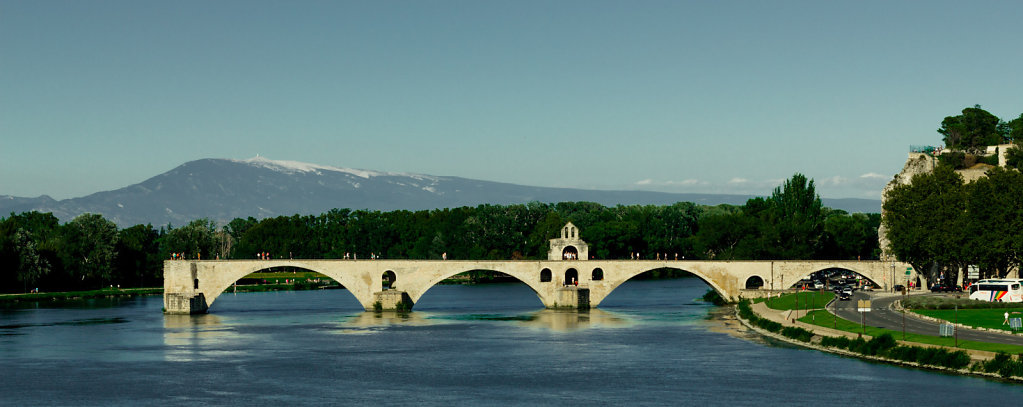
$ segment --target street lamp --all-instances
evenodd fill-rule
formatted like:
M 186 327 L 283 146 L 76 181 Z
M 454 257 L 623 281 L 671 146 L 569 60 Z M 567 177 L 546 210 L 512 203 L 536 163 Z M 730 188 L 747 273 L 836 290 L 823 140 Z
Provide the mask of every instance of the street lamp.
M 895 291 L 895 283 L 894 285 L 895 279 L 895 265 L 893 260 L 891 263 L 892 276 L 892 280 L 891 278 L 890 282 L 893 294 Z

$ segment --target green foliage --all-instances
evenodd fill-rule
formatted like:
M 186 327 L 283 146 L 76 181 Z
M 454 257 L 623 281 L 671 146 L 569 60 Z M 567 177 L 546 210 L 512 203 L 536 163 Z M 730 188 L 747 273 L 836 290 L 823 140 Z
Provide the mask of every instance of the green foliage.
M 720 207 L 705 211 L 699 222 L 693 246 L 699 257 L 718 260 L 777 259 L 864 259 L 877 258 L 877 227 L 880 223 L 880 217 L 861 214 L 850 215 L 842 211 L 832 211 L 823 207 L 815 189 L 814 182 L 798 173 L 774 190 L 771 197 L 750 199 L 742 208 Z
M 964 257 L 965 237 L 964 231 L 967 225 L 966 210 L 966 196 L 962 177 L 953 171 L 950 167 L 938 166 L 933 172 L 914 176 L 910 184 L 897 186 L 889 191 L 883 208 L 885 215 L 883 221 L 888 230 L 891 251 L 901 260 L 910 263 L 918 270 L 924 270 L 933 262 L 944 264 L 963 264 Z
M 60 255 L 71 280 L 83 281 L 86 287 L 98 288 L 104 283 L 111 280 L 114 260 L 116 256 L 115 245 L 117 237 L 117 228 L 114 223 L 97 214 L 83 214 L 74 219 L 62 228 L 62 243 L 60 247 Z
M 1003 127 L 999 126 L 999 118 L 984 110 L 978 104 L 973 107 L 963 109 L 961 115 L 947 117 L 942 121 L 941 126 L 937 131 L 942 135 L 946 146 L 959 150 L 977 150 L 989 145 L 997 145 L 1007 141 L 1009 135 L 1004 133 Z
M 1010 377 L 1012 376 L 1023 377 L 1023 360 L 1017 359 L 1014 360 L 1010 354 L 1000 352 L 992 359 L 981 363 L 980 366 L 981 370 L 990 373 L 997 373 L 1003 377 Z
M 796 327 L 784 327 L 781 332 L 782 335 L 792 339 L 798 340 L 804 342 L 809 342 L 814 335 L 811 331 L 802 328 Z
M 717 291 L 713 289 L 709 289 L 702 297 L 703 301 L 711 303 L 715 305 L 720 306 L 727 304 L 727 302 Z
M 1013 145 L 1006 150 L 1006 166 L 1018 170 L 1023 170 L 1023 137 L 1015 140 Z

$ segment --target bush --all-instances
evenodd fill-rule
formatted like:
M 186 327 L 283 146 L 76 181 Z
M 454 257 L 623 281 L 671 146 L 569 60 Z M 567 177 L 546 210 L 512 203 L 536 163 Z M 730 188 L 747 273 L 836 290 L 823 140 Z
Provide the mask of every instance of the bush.
M 869 355 L 882 355 L 886 353 L 891 349 L 897 346 L 897 344 L 893 337 L 890 334 L 886 333 L 882 335 L 877 336 L 868 341 L 862 349 L 862 353 Z
M 910 362 L 916 362 L 919 358 L 919 353 L 923 348 L 915 346 L 898 346 L 888 351 L 888 358 Z
M 861 337 L 857 337 L 856 339 L 850 341 L 848 346 L 848 350 L 859 353 L 864 353 L 863 350 L 866 345 L 866 341 Z
M 798 340 L 804 342 L 809 342 L 814 334 L 810 331 L 802 328 L 796 327 L 786 327 L 780 332 L 785 336 L 789 338 Z
M 824 336 L 821 341 L 821 345 L 827 347 L 832 347 L 842 349 L 846 349 L 850 346 L 850 341 L 847 337 L 843 336 L 836 337 L 832 337 Z
M 1023 361 L 1017 360 L 1013 360 L 1009 354 L 1001 352 L 996 355 L 994 359 L 985 362 L 980 366 L 985 372 L 996 373 L 1004 377 L 1015 376 L 1023 376 Z

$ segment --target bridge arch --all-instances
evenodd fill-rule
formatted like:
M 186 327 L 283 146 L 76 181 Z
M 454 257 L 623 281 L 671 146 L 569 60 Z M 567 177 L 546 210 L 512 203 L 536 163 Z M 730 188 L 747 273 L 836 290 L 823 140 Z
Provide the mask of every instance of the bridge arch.
M 397 277 L 393 270 L 387 270 L 382 273 L 381 277 L 382 281 L 381 287 L 381 291 L 386 291 L 394 287 L 397 281 Z
M 509 276 L 521 282 L 530 288 L 543 303 L 544 299 L 540 293 L 541 291 L 539 285 L 541 282 L 535 280 L 535 274 L 531 274 L 533 278 L 529 276 L 509 270 L 504 270 L 496 268 L 463 267 L 461 268 L 453 268 L 437 275 L 419 289 L 413 292 L 408 293 L 411 300 L 415 303 L 432 288 L 444 280 L 461 273 L 478 270 L 498 272 Z M 541 277 L 544 271 L 550 274 L 550 270 L 546 268 L 541 271 Z
M 569 285 L 578 284 L 579 280 L 579 274 L 576 268 L 568 268 L 565 272 L 564 276 L 563 285 Z
M 259 272 L 282 268 L 288 268 L 316 273 L 331 279 L 342 285 L 357 301 L 359 297 L 348 288 L 356 281 L 346 281 L 351 279 L 344 276 L 311 266 L 285 261 L 268 261 L 266 262 L 251 262 L 254 264 L 244 267 L 238 267 L 222 270 L 214 270 L 210 273 L 200 274 L 195 279 L 195 290 L 203 293 L 208 307 L 212 306 L 216 299 L 238 281 L 251 274 Z M 216 273 L 216 278 L 208 278 L 212 273 Z
M 872 278 L 870 273 L 865 270 L 855 267 L 847 265 L 827 265 L 829 266 L 815 268 L 812 272 L 802 277 L 798 280 L 793 281 L 793 285 L 795 285 L 797 281 L 808 278 L 814 274 L 830 270 L 839 270 L 853 273 L 875 286 L 881 286 L 881 283 Z
M 605 280 L 599 282 L 589 281 L 590 286 L 599 289 L 597 292 L 591 291 L 590 296 L 590 300 L 591 306 L 598 306 L 601 301 L 609 295 L 616 289 L 626 282 L 644 273 L 660 269 L 674 270 L 688 273 L 693 275 L 701 280 L 720 295 L 724 298 L 731 298 L 728 292 L 716 282 L 713 278 L 697 268 L 685 268 L 681 266 L 643 266 L 627 269 L 609 270 Z

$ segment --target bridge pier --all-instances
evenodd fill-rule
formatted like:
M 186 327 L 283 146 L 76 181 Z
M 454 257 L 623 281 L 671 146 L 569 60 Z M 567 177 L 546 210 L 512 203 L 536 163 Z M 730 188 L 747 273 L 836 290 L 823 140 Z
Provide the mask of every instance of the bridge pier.
M 590 309 L 590 290 L 587 288 L 582 288 L 575 286 L 569 286 L 557 289 L 556 294 L 556 300 L 553 305 L 546 308 L 554 309 Z
M 409 311 L 414 304 L 407 292 L 396 290 L 388 290 L 374 293 L 374 302 L 371 308 L 365 309 L 368 311 Z
M 190 293 L 165 293 L 164 298 L 164 312 L 167 314 L 202 314 L 207 313 L 209 307 L 206 301 L 204 294 L 200 292 L 196 294 Z

